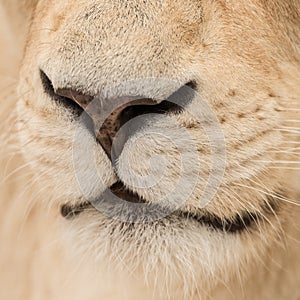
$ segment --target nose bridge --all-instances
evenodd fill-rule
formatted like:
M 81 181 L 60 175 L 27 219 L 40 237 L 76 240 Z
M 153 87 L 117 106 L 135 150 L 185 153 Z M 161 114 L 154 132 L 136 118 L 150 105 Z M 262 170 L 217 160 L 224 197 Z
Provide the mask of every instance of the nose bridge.
M 163 11 L 162 5 L 155 10 L 152 6 L 147 12 L 148 6 L 141 4 L 152 1 L 135 1 L 135 7 L 129 0 L 119 6 L 115 4 L 123 1 L 101 1 L 101 5 L 94 5 L 84 8 L 79 13 L 69 16 L 62 25 L 63 35 L 57 38 L 44 67 L 53 82 L 55 88 L 76 88 L 86 94 L 97 94 L 105 88 L 109 88 L 119 83 L 142 78 L 163 78 L 170 79 L 175 78 L 181 80 L 181 84 L 187 82 L 189 78 L 181 78 L 182 74 L 186 74 L 187 66 L 182 64 L 183 56 L 179 54 L 180 50 L 175 45 L 172 31 L 166 29 L 169 20 L 158 18 Z M 158 98 L 158 93 L 154 87 L 144 86 L 140 82 L 139 89 L 145 94 L 152 92 L 151 98 Z M 139 95 L 141 91 L 136 91 L 133 95 Z M 153 1 L 157 3 L 166 1 Z
M 112 51 L 116 51 L 116 46 L 118 47 L 126 42 L 131 42 L 136 38 L 136 43 L 145 41 L 156 37 L 160 31 L 161 25 L 166 22 L 159 17 L 163 12 L 165 5 L 158 5 L 167 2 L 158 0 L 150 1 L 118 1 L 114 0 L 110 1 L 100 0 L 102 1 L 92 1 L 92 3 L 86 3 L 81 9 L 79 5 L 74 5 L 73 13 L 67 16 L 63 26 L 64 28 L 65 41 L 69 41 L 77 45 L 80 41 L 90 43 L 95 46 L 100 44 L 102 46 L 108 45 Z M 155 1 L 157 7 L 148 4 Z
M 83 6 L 78 5 L 82 9 L 77 14 L 79 20 L 88 21 L 89 23 L 102 24 L 103 28 L 112 29 L 116 33 L 116 29 L 123 30 L 120 25 L 123 24 L 123 29 L 133 30 L 139 27 L 151 27 L 164 12 L 168 7 L 168 1 L 155 0 L 149 1 L 145 1 L 135 0 L 127 1 L 113 0 L 109 1 L 105 0 L 85 0 Z

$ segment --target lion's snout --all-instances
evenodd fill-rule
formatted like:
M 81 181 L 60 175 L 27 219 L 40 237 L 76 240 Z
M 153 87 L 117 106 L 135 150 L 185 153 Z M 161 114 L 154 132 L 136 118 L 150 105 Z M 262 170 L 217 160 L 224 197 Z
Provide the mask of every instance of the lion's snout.
M 194 97 L 193 92 L 197 85 L 192 81 L 182 86 L 178 89 L 175 82 L 165 80 L 162 84 L 158 78 L 157 85 L 169 85 L 161 89 L 155 88 L 162 91 L 160 95 L 156 92 L 151 98 L 151 92 L 143 90 L 144 83 L 149 83 L 148 87 L 156 83 L 153 79 L 138 80 L 137 82 L 132 81 L 123 84 L 122 91 L 120 94 L 120 87 L 111 88 L 110 90 L 94 95 L 83 93 L 78 89 L 74 88 L 59 88 L 55 89 L 50 79 L 42 70 L 41 73 L 41 79 L 46 93 L 53 98 L 63 102 L 65 107 L 74 111 L 77 107 L 77 112 L 81 116 L 81 120 L 85 126 L 89 126 L 92 122 L 92 130 L 97 140 L 113 163 L 118 159 L 126 142 L 130 136 L 143 126 L 144 117 L 138 118 L 137 117 L 148 115 L 148 119 L 158 114 L 176 114 L 181 112 L 186 104 Z M 168 93 L 170 96 L 163 100 Z M 86 121 L 90 118 L 90 122 Z

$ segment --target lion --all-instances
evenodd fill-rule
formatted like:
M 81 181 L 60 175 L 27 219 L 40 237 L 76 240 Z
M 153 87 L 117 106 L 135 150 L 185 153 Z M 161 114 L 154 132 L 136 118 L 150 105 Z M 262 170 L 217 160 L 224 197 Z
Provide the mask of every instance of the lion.
M 299 190 L 300 2 L 292 0 L 253 0 L 241 1 L 209 0 L 123 1 L 83 0 L 79 1 L 1 0 L 1 101 L 2 107 L 1 152 L 1 281 L 0 298 L 9 300 L 25 299 L 108 299 L 172 299 L 257 300 L 300 299 L 300 262 L 299 247 L 300 231 Z

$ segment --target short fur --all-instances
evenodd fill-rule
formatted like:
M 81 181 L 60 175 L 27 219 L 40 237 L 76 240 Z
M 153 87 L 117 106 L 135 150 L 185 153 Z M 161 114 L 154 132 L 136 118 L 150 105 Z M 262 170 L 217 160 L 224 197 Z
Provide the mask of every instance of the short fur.
M 295 0 L 259 0 L 227 1 L 223 0 L 123 1 L 111 0 L 33 1 L 1 0 L 2 25 L 0 58 L 2 119 L 6 119 L 1 128 L 3 140 L 3 178 L 1 186 L 1 251 L 0 260 L 1 280 L 0 299 L 108 299 L 244 299 L 300 299 L 300 259 L 299 254 L 300 222 L 298 180 L 299 159 L 300 33 L 300 2 Z M 190 181 L 197 179 L 194 190 L 180 209 L 190 213 L 213 214 L 224 220 L 246 212 L 256 212 L 260 219 L 247 230 L 234 234 L 213 230 L 205 225 L 171 216 L 153 223 L 130 225 L 110 218 L 90 208 L 73 220 L 62 221 L 59 210 L 64 203 L 79 204 L 83 197 L 74 170 L 72 151 L 76 123 L 72 114 L 44 93 L 40 77 L 40 68 L 51 78 L 54 88 L 75 88 L 84 93 L 95 94 L 123 82 L 151 77 L 175 81 L 182 85 L 192 80 L 197 86 L 197 93 L 211 107 L 218 119 L 225 137 L 226 149 L 226 171 L 216 197 L 205 208 L 200 207 L 200 200 L 208 174 L 210 158 L 205 135 L 196 120 L 187 113 L 155 119 L 127 142 L 118 163 L 116 172 L 122 181 L 149 202 L 155 203 L 158 199 L 175 188 L 181 171 L 180 154 L 194 158 L 188 139 L 180 134 L 174 122 L 181 125 L 192 137 L 192 142 L 204 158 L 200 177 L 192 159 L 184 179 Z M 115 171 L 102 148 L 86 133 L 86 149 L 81 148 L 82 153 L 89 153 L 91 147 L 95 149 L 96 168 L 101 179 L 108 186 L 116 181 Z M 148 158 L 154 155 L 167 156 L 169 163 L 167 170 L 149 168 Z M 146 183 L 128 169 L 135 166 L 135 172 L 148 178 L 161 178 L 156 184 L 146 189 L 139 186 Z M 154 97 L 170 92 L 168 86 L 147 86 L 147 92 Z M 203 108 L 196 97 L 189 105 L 189 110 L 198 116 Z M 180 151 L 169 140 L 160 135 L 147 136 L 154 130 L 172 137 Z M 181 186 L 178 195 L 182 199 L 190 192 L 186 186 Z M 88 157 L 80 158 L 80 171 L 86 170 Z M 93 180 L 86 175 L 85 182 Z M 24 153 L 25 161 L 18 155 Z

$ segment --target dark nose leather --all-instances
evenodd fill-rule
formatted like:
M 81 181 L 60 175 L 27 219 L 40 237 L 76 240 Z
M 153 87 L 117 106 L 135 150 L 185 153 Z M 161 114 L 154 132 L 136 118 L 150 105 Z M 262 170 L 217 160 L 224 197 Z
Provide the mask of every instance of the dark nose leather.
M 95 135 L 98 141 L 112 162 L 115 162 L 121 153 L 126 142 L 136 128 L 125 126 L 126 130 L 123 130 L 123 125 L 135 117 L 150 113 L 160 114 L 171 113 L 178 113 L 194 96 L 193 92 L 196 86 L 193 80 L 172 93 L 166 100 L 160 101 L 142 96 L 118 96 L 107 98 L 100 96 L 95 97 L 84 94 L 74 89 L 66 88 L 54 89 L 52 82 L 42 70 L 41 72 L 41 78 L 44 90 L 52 99 L 56 99 L 59 103 L 70 109 L 78 115 L 82 114 L 84 110 L 90 116 L 88 126 L 90 129 L 90 118 L 92 121 Z M 136 124 L 133 126 L 137 127 L 140 126 Z M 189 87 L 188 91 L 185 87 Z
M 101 98 L 101 96 L 97 97 L 93 97 L 86 95 L 84 95 L 72 89 L 57 89 L 55 92 L 59 95 L 71 99 L 81 106 L 92 119 L 94 123 L 94 130 L 97 139 L 106 153 L 112 161 L 115 161 L 121 153 L 130 133 L 128 130 L 123 130 L 119 133 L 120 128 L 128 121 L 135 117 L 149 112 L 148 106 L 152 106 L 157 105 L 158 102 L 153 99 L 145 98 L 137 96 L 126 96 L 107 99 Z

